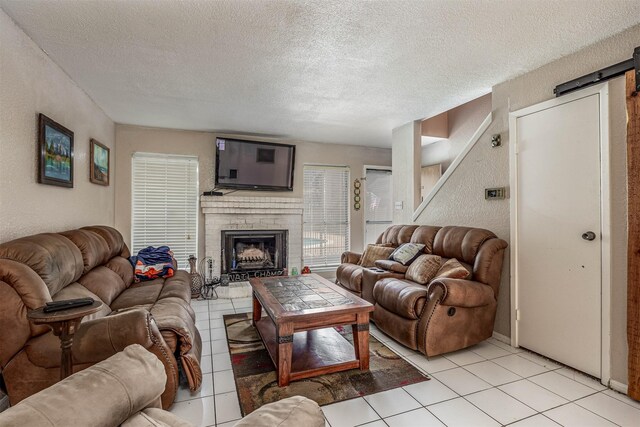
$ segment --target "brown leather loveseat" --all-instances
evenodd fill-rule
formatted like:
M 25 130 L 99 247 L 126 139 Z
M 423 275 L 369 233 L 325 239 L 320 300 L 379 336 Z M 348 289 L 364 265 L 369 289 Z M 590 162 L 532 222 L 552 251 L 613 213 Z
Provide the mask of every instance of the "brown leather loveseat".
M 201 339 L 195 325 L 195 314 L 190 305 L 190 281 L 187 273 L 178 269 L 172 278 L 134 283 L 133 268 L 128 260 L 129 251 L 120 233 L 111 227 L 95 226 L 59 233 L 47 233 L 30 236 L 0 244 L 0 369 L 11 403 L 15 403 L 59 381 L 61 344 L 46 325 L 37 326 L 27 320 L 27 310 L 39 307 L 50 301 L 82 297 L 90 297 L 104 304 L 100 311 L 83 319 L 75 335 L 73 346 L 74 371 L 79 371 L 105 359 L 132 344 L 139 344 L 157 356 L 164 366 L 167 377 L 165 390 L 161 397 L 163 407 L 168 408 L 174 400 L 179 380 L 179 364 L 192 390 L 199 389 L 202 379 L 200 367 Z
M 376 262 L 376 266 L 395 270 L 394 272 L 377 273 L 370 269 L 360 268 L 362 297 L 371 294 L 375 309 L 372 317 L 377 327 L 404 345 L 428 356 L 434 356 L 470 346 L 489 338 L 493 332 L 504 253 L 507 243 L 488 230 L 476 228 L 449 226 L 445 227 L 397 225 L 388 228 L 378 239 L 378 243 L 390 243 L 397 245 L 408 242 L 425 244 L 423 253 L 440 256 L 443 263 L 454 257 L 469 273 L 470 277 L 466 279 L 446 278 L 435 278 L 427 283 L 421 284 L 405 278 L 407 267 L 388 261 Z M 338 269 L 338 281 L 343 280 Z

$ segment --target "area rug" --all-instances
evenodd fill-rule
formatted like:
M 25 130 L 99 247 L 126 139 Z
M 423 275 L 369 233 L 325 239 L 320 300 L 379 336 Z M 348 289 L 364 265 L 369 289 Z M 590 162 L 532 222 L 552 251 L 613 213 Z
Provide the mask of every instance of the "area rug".
M 251 321 L 251 313 L 224 315 L 224 320 L 235 381 L 243 416 L 265 404 L 296 395 L 302 395 L 315 401 L 321 406 L 428 380 L 429 378 L 373 337 L 370 335 L 370 371 L 355 369 L 291 382 L 289 386 L 278 388 L 275 368 L 269 355 Z M 347 340 L 352 342 L 351 326 L 334 328 Z

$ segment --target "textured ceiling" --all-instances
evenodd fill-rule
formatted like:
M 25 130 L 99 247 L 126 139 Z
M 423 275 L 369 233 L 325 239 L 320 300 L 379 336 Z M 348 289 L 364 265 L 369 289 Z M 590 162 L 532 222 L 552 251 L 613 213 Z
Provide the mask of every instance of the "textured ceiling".
M 640 22 L 636 1 L 478 0 L 418 1 L 202 1 L 144 0 L 115 1 L 81 0 L 0 0 L 0 7 L 88 93 L 115 122 L 169 128 L 266 134 L 291 139 L 390 147 L 392 129 L 407 122 L 434 115 L 489 92 L 491 86 L 524 73 Z

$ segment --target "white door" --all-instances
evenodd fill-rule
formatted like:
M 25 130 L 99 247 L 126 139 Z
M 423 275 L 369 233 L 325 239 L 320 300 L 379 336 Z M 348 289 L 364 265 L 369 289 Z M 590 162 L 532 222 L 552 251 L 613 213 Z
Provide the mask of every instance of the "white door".
M 366 168 L 365 173 L 365 194 L 364 198 L 365 220 L 365 245 L 374 243 L 379 235 L 388 227 L 392 224 L 393 215 L 392 198 L 392 175 L 391 170 L 386 169 Z
M 595 93 L 564 103 L 560 99 L 527 109 L 527 113 L 515 118 L 516 218 L 516 241 L 517 307 L 516 324 L 519 345 L 599 378 L 601 377 L 601 302 L 602 271 L 601 256 L 601 228 L 600 93 Z

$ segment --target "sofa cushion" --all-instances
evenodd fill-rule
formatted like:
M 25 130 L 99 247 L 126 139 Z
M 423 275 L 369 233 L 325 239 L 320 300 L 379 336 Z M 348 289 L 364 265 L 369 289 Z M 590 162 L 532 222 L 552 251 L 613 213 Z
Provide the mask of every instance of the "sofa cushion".
M 439 255 L 445 258 L 455 258 L 465 263 L 473 265 L 478 251 L 485 241 L 496 237 L 494 233 L 484 229 L 453 226 L 442 227 L 436 235 L 434 242 L 433 254 Z
M 389 244 L 369 244 L 366 248 L 362 256 L 358 265 L 365 267 L 373 267 L 376 260 L 388 259 L 392 252 L 394 252 L 394 247 Z
M 393 313 L 408 319 L 418 319 L 426 302 L 427 296 L 427 287 L 415 283 L 411 281 L 388 278 L 377 282 L 374 287 L 374 299 L 376 303 Z
M 325 422 L 324 417 L 320 408 L 317 403 L 303 396 L 294 396 L 284 399 L 262 406 L 235 424 L 234 427 L 270 427 L 274 426 L 283 427 L 325 427 Z
M 44 233 L 14 240 L 0 245 L 0 258 L 12 260 L 26 265 L 36 272 L 44 282 L 52 296 L 66 286 L 76 281 L 83 273 L 84 265 L 81 252 L 69 239 L 59 234 Z
M 410 242 L 413 243 L 420 243 L 425 245 L 424 252 L 430 255 L 433 251 L 433 244 L 435 237 L 437 233 L 441 227 L 434 226 L 422 225 L 415 229 L 415 230 L 411 237 Z
M 406 279 L 413 281 L 419 284 L 425 284 L 431 281 L 435 277 L 441 266 L 442 261 L 440 256 L 423 254 L 414 260 L 408 268 L 405 274 Z
M 435 275 L 434 277 L 439 278 L 467 279 L 471 277 L 471 272 L 455 258 L 451 258 L 444 263 L 442 265 Z
M 55 301 L 89 297 L 96 301 L 104 303 L 99 311 L 90 315 L 82 317 L 82 322 L 91 320 L 103 317 L 111 313 L 112 311 L 107 303 L 98 295 L 92 292 L 80 283 L 76 282 L 65 287 L 52 298 Z
M 105 226 L 89 226 L 87 227 L 83 227 L 82 230 L 87 230 L 95 233 L 101 236 L 105 241 L 109 249 L 109 254 L 108 258 L 119 256 L 126 258 L 130 256 L 129 250 L 124 242 L 123 238 L 119 231 L 111 227 Z
M 360 293 L 362 289 L 362 273 L 363 267 L 358 265 L 345 263 L 340 265 L 337 269 L 336 274 L 336 279 L 338 283 L 350 291 Z
M 108 305 L 110 305 L 127 287 L 121 277 L 112 270 L 104 266 L 97 266 L 81 277 L 77 282 L 99 297 L 102 301 Z
M 404 265 L 408 265 L 416 259 L 421 253 L 425 246 L 424 244 L 414 243 L 406 243 L 401 245 L 392 252 L 389 258 L 393 260 L 401 263 Z
M 122 292 L 111 304 L 111 309 L 115 311 L 120 309 L 149 304 L 154 304 L 158 299 L 163 287 L 164 279 L 157 279 L 147 282 L 141 282 L 139 286 L 132 286 Z
M 398 262 L 393 260 L 386 259 L 384 260 L 377 260 L 375 263 L 376 267 L 389 271 L 391 271 L 403 274 L 408 270 L 408 266 L 406 266 Z
M 82 255 L 84 267 L 83 270 L 83 274 L 85 274 L 95 267 L 104 264 L 110 257 L 110 250 L 105 240 L 99 235 L 88 230 L 77 229 L 79 230 L 71 230 L 60 233 L 62 235 L 66 237 L 74 243 L 78 248 Z
M 387 228 L 378 239 L 375 243 L 390 243 L 397 246 L 403 243 L 408 243 L 410 240 L 413 233 L 418 227 L 417 225 L 394 225 Z

